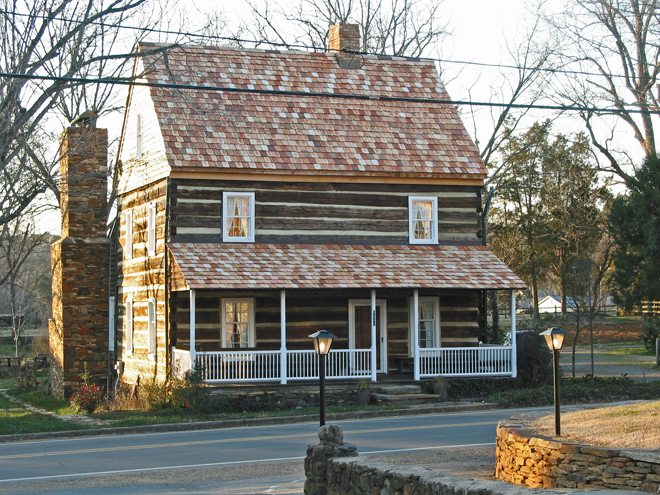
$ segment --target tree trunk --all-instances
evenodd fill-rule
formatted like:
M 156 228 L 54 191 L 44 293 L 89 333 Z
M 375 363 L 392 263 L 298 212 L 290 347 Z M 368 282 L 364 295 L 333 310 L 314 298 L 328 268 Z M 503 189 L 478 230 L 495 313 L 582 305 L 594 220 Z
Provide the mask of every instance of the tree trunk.
M 576 347 L 580 331 L 580 314 L 579 307 L 576 307 L 576 332 L 575 337 L 572 348 L 572 377 L 575 378 L 575 373 L 576 361 L 575 363 L 576 355 Z

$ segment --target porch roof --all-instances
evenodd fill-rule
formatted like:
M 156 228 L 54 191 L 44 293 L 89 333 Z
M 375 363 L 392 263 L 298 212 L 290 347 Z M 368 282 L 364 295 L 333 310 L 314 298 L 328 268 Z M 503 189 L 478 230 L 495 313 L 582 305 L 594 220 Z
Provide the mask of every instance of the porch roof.
M 330 245 L 288 245 L 221 243 L 168 243 L 175 260 L 173 282 L 175 290 L 199 289 L 274 289 L 409 288 L 490 289 L 526 289 L 525 283 L 489 250 L 482 246 L 398 245 L 394 246 Z

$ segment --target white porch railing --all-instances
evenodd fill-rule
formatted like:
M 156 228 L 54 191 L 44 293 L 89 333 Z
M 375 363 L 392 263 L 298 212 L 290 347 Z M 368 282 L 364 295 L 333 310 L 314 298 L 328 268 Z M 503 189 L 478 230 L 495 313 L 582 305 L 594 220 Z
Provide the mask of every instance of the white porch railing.
M 420 377 L 432 377 L 440 375 L 448 377 L 500 376 L 511 376 L 513 371 L 512 354 L 512 346 L 496 346 L 492 346 L 461 348 L 444 348 L 420 349 Z
M 209 383 L 264 381 L 282 381 L 280 361 L 282 356 L 282 351 L 278 350 L 271 351 L 230 351 L 196 352 L 196 364 L 202 367 L 204 380 Z M 371 350 L 338 350 L 330 351 L 326 365 L 326 378 L 330 379 L 371 377 L 370 360 Z M 301 380 L 318 378 L 318 357 L 313 350 L 296 351 L 286 350 L 286 380 Z
M 346 350 L 331 350 L 327 358 L 326 365 L 326 378 L 331 379 L 370 377 L 371 373 L 370 361 L 371 349 L 365 349 L 359 350 L 350 349 Z M 318 357 L 315 351 L 287 351 L 287 380 L 308 379 L 313 379 L 318 378 Z
M 196 365 L 202 367 L 203 378 L 206 382 L 267 381 L 280 381 L 280 351 L 222 351 L 218 352 L 196 352 Z

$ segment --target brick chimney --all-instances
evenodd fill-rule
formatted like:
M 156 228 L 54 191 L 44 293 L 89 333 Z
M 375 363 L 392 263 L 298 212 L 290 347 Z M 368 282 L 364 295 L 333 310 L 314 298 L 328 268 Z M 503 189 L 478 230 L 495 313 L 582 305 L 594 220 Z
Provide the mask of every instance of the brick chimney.
M 82 374 L 86 372 L 90 375 L 90 382 L 105 385 L 107 380 L 108 340 L 108 288 L 110 245 L 106 235 L 107 201 L 106 197 L 107 151 L 107 130 L 95 128 L 95 114 L 84 114 L 62 133 L 60 162 L 61 184 L 62 231 L 61 238 L 51 245 L 53 317 L 49 322 L 49 343 L 53 359 L 51 370 L 51 382 L 55 396 L 69 396 L 82 382 Z
M 339 23 L 330 27 L 328 35 L 329 50 L 336 52 L 336 55 L 339 65 L 345 68 L 359 68 L 361 65 L 361 58 L 359 55 L 345 52 L 344 50 L 352 51 L 356 52 L 360 51 L 360 29 L 358 24 L 352 24 Z

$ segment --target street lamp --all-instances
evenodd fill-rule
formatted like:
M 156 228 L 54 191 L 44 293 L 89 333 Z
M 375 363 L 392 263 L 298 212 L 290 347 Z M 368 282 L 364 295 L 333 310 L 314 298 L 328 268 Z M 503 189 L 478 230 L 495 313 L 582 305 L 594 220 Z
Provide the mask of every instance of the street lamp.
M 332 342 L 336 337 L 325 330 L 321 330 L 308 336 L 313 339 L 315 350 L 319 358 L 320 398 L 320 426 L 325 426 L 325 377 L 326 357 L 329 353 Z
M 553 353 L 554 385 L 555 420 L 555 436 L 561 436 L 560 413 L 560 394 L 559 371 L 559 352 L 563 345 L 565 337 L 568 332 L 556 327 L 554 327 L 540 333 L 546 340 L 548 347 Z

